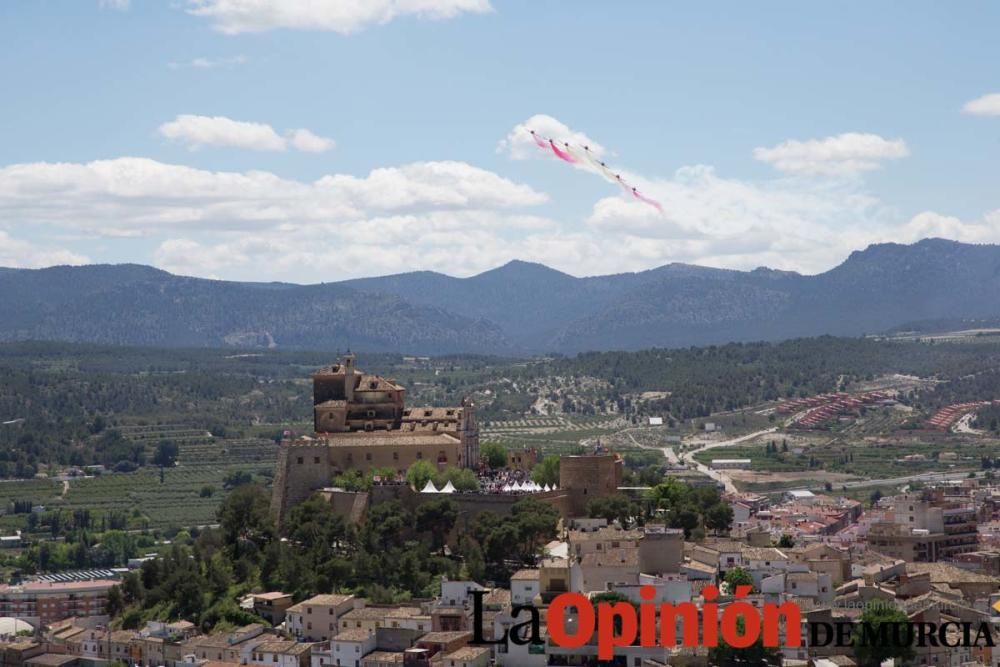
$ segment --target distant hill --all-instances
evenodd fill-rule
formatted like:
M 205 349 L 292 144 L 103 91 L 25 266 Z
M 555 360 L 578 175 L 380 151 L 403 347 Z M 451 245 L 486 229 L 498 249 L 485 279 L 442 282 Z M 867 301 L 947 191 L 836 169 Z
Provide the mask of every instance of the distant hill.
M 170 346 L 276 346 L 324 349 L 343 348 L 435 354 L 453 352 L 517 354 L 697 345 L 830 334 L 854 336 L 935 321 L 991 320 L 1000 315 L 1000 246 L 965 244 L 932 238 L 912 245 L 880 244 L 853 253 L 840 265 L 815 277 L 763 268 L 736 272 L 674 263 L 644 272 L 577 278 L 538 264 L 517 261 L 464 279 L 427 271 L 304 286 L 281 283 L 243 283 L 186 278 L 138 265 L 59 267 L 37 270 L 0 270 L 0 340 L 39 339 Z
M 161 346 L 214 346 L 259 347 L 278 346 L 319 349 L 418 350 L 429 354 L 490 349 L 508 352 L 508 345 L 495 325 L 476 321 L 447 310 L 410 304 L 395 296 L 365 294 L 343 284 L 299 286 L 218 281 L 181 277 L 148 267 L 132 265 L 99 265 L 0 272 L 0 340 L 49 340 Z

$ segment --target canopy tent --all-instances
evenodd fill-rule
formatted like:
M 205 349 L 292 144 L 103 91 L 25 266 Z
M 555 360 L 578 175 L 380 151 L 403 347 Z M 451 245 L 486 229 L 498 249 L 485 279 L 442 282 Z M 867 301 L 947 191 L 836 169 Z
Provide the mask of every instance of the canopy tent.
M 424 487 L 421 491 L 421 493 L 439 493 L 438 489 L 437 489 L 432 480 L 428 480 Z
M 448 494 L 453 493 L 457 490 L 449 479 L 446 484 L 438 493 L 446 493 Z

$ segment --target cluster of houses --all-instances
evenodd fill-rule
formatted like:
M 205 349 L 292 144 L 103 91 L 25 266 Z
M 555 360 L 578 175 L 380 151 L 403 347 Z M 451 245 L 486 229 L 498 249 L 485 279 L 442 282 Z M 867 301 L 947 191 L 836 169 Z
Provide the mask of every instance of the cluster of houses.
M 40 590 L 7 590 L 20 597 L 6 608 L 15 617 L 26 594 L 34 594 L 33 620 L 46 611 L 38 632 L 9 637 L 0 646 L 3 667 L 85 667 L 114 663 L 146 667 L 223 667 L 234 664 L 261 667 L 541 667 L 597 664 L 597 638 L 575 649 L 557 645 L 546 633 L 547 608 L 559 593 L 607 594 L 611 590 L 638 604 L 652 587 L 656 604 L 703 603 L 707 585 L 720 588 L 720 613 L 735 600 L 723 581 L 737 567 L 754 582 L 748 601 L 758 607 L 794 600 L 802 611 L 802 627 L 783 630 L 800 635 L 801 646 L 780 648 L 784 665 L 807 667 L 851 667 L 857 658 L 843 646 L 810 644 L 809 624 L 857 621 L 871 604 L 892 605 L 916 623 L 994 623 L 1000 573 L 1000 491 L 968 480 L 880 500 L 868 510 L 855 501 L 796 490 L 773 504 L 766 497 L 743 493 L 726 496 L 737 514 L 730 534 L 685 541 L 683 531 L 659 525 L 626 528 L 602 519 L 570 519 L 560 539 L 549 544 L 536 567 L 516 571 L 504 586 L 472 581 L 442 581 L 436 598 L 381 605 L 354 595 L 330 593 L 299 600 L 282 591 L 258 592 L 240 602 L 262 622 L 205 635 L 189 622 L 151 623 L 138 630 L 108 629 L 108 619 L 94 612 L 107 582 L 90 586 L 85 602 L 59 606 L 46 597 L 58 582 Z M 698 666 L 711 664 L 705 647 L 631 645 L 618 648 L 613 664 L 619 667 Z M 984 646 L 918 646 L 912 664 L 942 667 L 1000 666 L 1000 649 Z M 521 604 L 538 608 L 542 622 L 539 636 L 528 641 L 489 644 L 475 641 L 477 626 L 484 640 L 506 637 L 524 618 L 514 613 Z M 475 617 L 478 596 L 481 624 Z

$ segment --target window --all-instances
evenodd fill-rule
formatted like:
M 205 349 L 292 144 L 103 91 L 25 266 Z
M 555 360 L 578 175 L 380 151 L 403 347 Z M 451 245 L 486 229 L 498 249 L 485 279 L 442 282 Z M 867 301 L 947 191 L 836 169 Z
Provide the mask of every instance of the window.
M 366 461 L 371 461 L 372 459 L 372 454 L 369 452 L 368 451 L 365 455 Z
M 315 458 L 314 456 L 314 464 L 319 464 L 320 462 L 320 457 L 316 456 Z
M 300 465 L 304 463 L 304 457 L 300 457 L 302 456 L 298 457 L 297 458 L 297 463 Z
M 394 451 L 393 454 L 393 460 L 397 460 L 399 459 L 399 455 L 397 451 Z
M 418 459 L 422 459 L 422 452 L 417 451 L 416 458 Z

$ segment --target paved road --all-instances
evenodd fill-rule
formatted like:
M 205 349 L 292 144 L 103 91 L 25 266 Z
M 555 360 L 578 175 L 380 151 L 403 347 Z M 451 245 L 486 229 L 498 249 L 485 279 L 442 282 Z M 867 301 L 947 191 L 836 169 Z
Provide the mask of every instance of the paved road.
M 671 446 L 665 446 L 661 448 L 669 464 L 676 464 L 680 463 L 680 460 Z M 646 448 L 647 446 L 636 440 L 630 431 L 625 431 L 626 435 L 639 447 Z
M 861 480 L 852 482 L 847 482 L 842 485 L 851 488 L 856 488 L 872 486 L 892 486 L 919 481 L 942 481 L 968 478 L 969 470 L 964 471 L 944 472 L 931 472 L 893 478 L 888 478 Z M 977 477 L 985 474 L 981 471 L 976 473 Z
M 976 415 L 975 411 L 970 413 L 963 415 L 954 425 L 953 430 L 957 433 L 978 434 L 982 434 L 981 430 L 972 429 L 971 423 Z
M 738 490 L 728 474 L 724 471 L 714 470 L 694 459 L 694 454 L 711 449 L 733 446 L 760 436 L 776 432 L 779 427 L 773 427 L 728 440 L 708 443 L 696 450 L 689 451 L 681 455 L 683 462 L 702 473 L 724 485 L 726 492 L 734 493 Z

